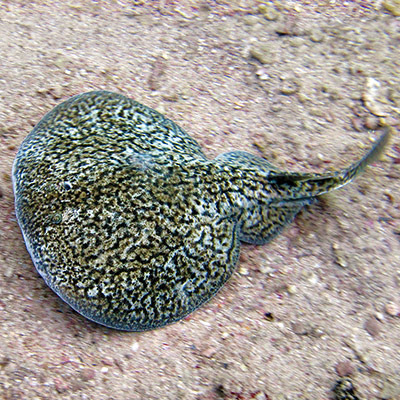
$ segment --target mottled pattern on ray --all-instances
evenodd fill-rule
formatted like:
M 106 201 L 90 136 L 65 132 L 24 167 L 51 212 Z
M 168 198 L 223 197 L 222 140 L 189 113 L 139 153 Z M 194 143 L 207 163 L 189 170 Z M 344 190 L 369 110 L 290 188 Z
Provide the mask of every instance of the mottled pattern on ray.
M 222 154 L 213 160 L 207 159 L 196 142 L 174 123 L 155 111 L 121 95 L 100 91 L 76 96 L 56 107 L 44 117 L 23 142 L 15 159 L 13 173 L 16 213 L 28 250 L 38 271 L 50 287 L 63 299 L 87 318 L 113 328 L 137 331 L 152 329 L 180 320 L 213 296 L 230 277 L 238 261 L 240 241 L 258 244 L 266 243 L 281 231 L 306 204 L 311 204 L 318 195 L 342 186 L 350 181 L 381 152 L 390 134 L 386 131 L 370 152 L 359 162 L 344 170 L 322 174 L 303 174 L 283 172 L 262 158 L 240 151 Z

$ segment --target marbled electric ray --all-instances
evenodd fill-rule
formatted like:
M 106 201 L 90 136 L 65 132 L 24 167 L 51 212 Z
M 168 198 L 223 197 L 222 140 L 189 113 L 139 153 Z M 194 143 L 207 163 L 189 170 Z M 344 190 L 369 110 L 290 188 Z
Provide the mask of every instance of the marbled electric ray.
M 223 154 L 212 160 L 207 159 L 196 142 L 177 125 L 154 110 L 118 94 L 102 91 L 95 91 L 73 97 L 56 107 L 45 116 L 22 143 L 14 162 L 13 174 L 16 214 L 27 248 L 38 271 L 49 286 L 64 300 L 85 317 L 112 328 L 135 331 L 149 330 L 180 320 L 212 297 L 230 277 L 238 261 L 240 241 L 258 244 L 267 243 L 291 221 L 303 206 L 309 204 L 318 196 L 347 184 L 381 152 L 389 136 L 388 128 L 369 152 L 359 161 L 346 169 L 320 174 L 283 172 L 262 158 L 240 151 Z

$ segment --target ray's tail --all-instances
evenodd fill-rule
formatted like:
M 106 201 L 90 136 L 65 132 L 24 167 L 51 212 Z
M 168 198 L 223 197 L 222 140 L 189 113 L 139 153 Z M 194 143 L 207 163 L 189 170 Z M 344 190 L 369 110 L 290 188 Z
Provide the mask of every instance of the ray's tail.
M 379 138 L 374 145 L 360 160 L 348 167 L 341 170 L 319 174 L 307 173 L 288 173 L 272 172 L 269 178 L 276 186 L 278 192 L 285 193 L 285 200 L 298 200 L 312 198 L 342 187 L 350 182 L 381 155 L 390 138 L 390 128 L 386 127 L 383 133 Z

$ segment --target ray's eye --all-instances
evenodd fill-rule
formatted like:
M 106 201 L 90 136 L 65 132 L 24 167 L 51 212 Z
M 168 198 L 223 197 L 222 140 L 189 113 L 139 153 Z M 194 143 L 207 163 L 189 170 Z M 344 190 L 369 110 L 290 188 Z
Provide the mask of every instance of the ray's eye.
M 72 185 L 69 181 L 65 181 L 63 184 L 64 189 L 67 191 L 71 190 L 72 189 Z

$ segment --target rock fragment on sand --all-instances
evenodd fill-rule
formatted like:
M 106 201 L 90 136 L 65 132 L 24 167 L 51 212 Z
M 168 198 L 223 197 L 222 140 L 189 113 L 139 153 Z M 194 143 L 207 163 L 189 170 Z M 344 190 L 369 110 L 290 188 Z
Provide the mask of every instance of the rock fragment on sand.
M 338 375 L 341 377 L 349 376 L 353 374 L 354 372 L 354 367 L 352 363 L 348 360 L 344 360 L 346 361 L 341 361 L 336 364 L 335 369 Z
M 364 326 L 365 330 L 373 337 L 374 337 L 378 336 L 381 330 L 381 325 L 375 318 L 371 317 L 365 322 Z

